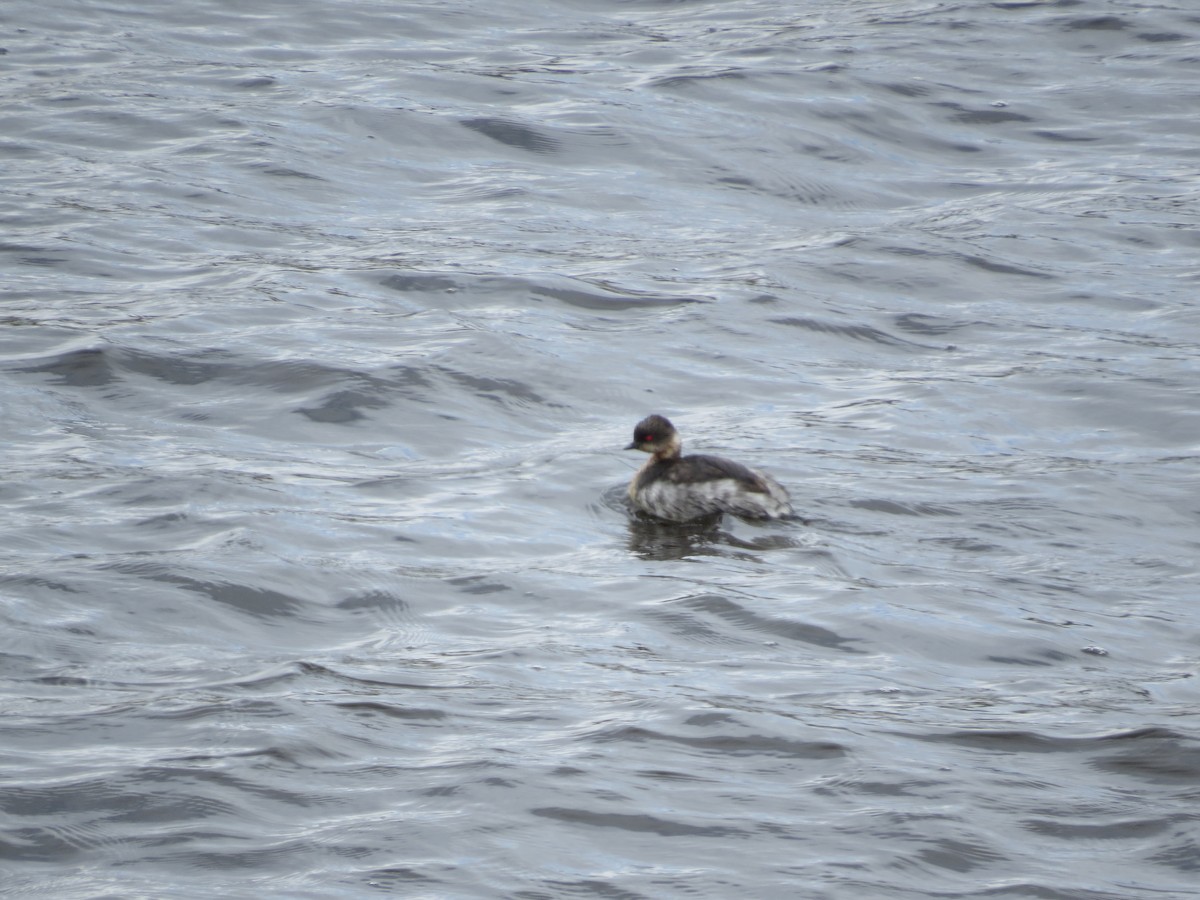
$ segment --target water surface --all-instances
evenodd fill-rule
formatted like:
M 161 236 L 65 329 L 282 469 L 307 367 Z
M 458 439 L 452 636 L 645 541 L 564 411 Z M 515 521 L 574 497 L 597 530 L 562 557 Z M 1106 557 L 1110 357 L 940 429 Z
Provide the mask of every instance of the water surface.
M 0 11 L 7 89 L 0 111 L 4 295 L 0 334 L 6 448 L 0 494 L 1 871 L 12 897 L 583 897 L 1028 898 L 1122 900 L 1198 896 L 1200 743 L 1196 709 L 1200 313 L 1197 308 L 1200 14 L 1186 3 L 695 2 L 289 3 L 11 2 Z M 622 492 L 638 460 L 619 450 L 648 412 L 671 416 L 690 447 L 765 467 L 790 488 L 803 521 L 669 527 L 630 516 Z

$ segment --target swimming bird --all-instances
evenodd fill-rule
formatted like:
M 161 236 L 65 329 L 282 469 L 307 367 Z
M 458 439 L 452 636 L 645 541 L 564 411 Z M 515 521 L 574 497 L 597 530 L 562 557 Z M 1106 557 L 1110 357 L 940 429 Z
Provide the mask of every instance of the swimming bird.
M 676 429 L 666 417 L 655 414 L 645 418 L 635 426 L 633 441 L 626 449 L 638 449 L 652 456 L 631 480 L 628 495 L 635 506 L 654 517 L 675 522 L 684 522 L 724 513 L 750 519 L 774 519 L 794 515 L 787 491 L 769 475 L 725 458 L 707 455 L 681 455 L 682 442 Z

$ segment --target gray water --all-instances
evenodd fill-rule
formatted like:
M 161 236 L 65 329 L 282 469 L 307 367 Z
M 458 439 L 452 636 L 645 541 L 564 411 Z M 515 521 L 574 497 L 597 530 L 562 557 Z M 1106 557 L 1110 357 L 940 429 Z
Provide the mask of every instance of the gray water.
M 1200 407 L 1200 5 L 1127 2 L 449 0 L 437 3 L 196 0 L 8 0 L 0 10 L 3 475 L 0 498 L 0 876 L 6 898 L 368 897 L 487 898 L 1179 898 L 1200 896 L 1200 723 L 1197 718 Z M 640 455 L 621 452 L 638 418 L 670 415 L 688 446 L 765 468 L 791 489 L 801 521 L 660 526 L 629 514 L 622 493 Z

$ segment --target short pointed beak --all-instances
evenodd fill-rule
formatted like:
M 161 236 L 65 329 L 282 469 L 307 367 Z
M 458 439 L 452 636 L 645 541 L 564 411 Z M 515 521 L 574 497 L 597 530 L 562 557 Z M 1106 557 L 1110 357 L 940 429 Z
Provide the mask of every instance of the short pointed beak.
M 624 448 L 626 450 L 631 450 L 638 449 L 638 442 L 634 441 Z

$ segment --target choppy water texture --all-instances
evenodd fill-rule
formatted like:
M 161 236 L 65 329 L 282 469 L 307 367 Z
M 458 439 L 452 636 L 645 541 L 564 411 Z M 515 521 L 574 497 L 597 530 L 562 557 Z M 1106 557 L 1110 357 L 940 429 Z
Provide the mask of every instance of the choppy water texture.
M 1200 9 L 1190 2 L 531 2 L 36 2 L 8 0 L 0 11 L 4 443 L 0 548 L 0 869 L 6 897 L 889 898 L 965 897 L 1106 900 L 1200 897 L 1200 731 L 1197 727 L 1200 187 Z M 632 519 L 622 502 L 632 424 L 651 411 L 672 416 L 689 446 L 766 468 L 790 488 L 804 521 L 691 528 Z

